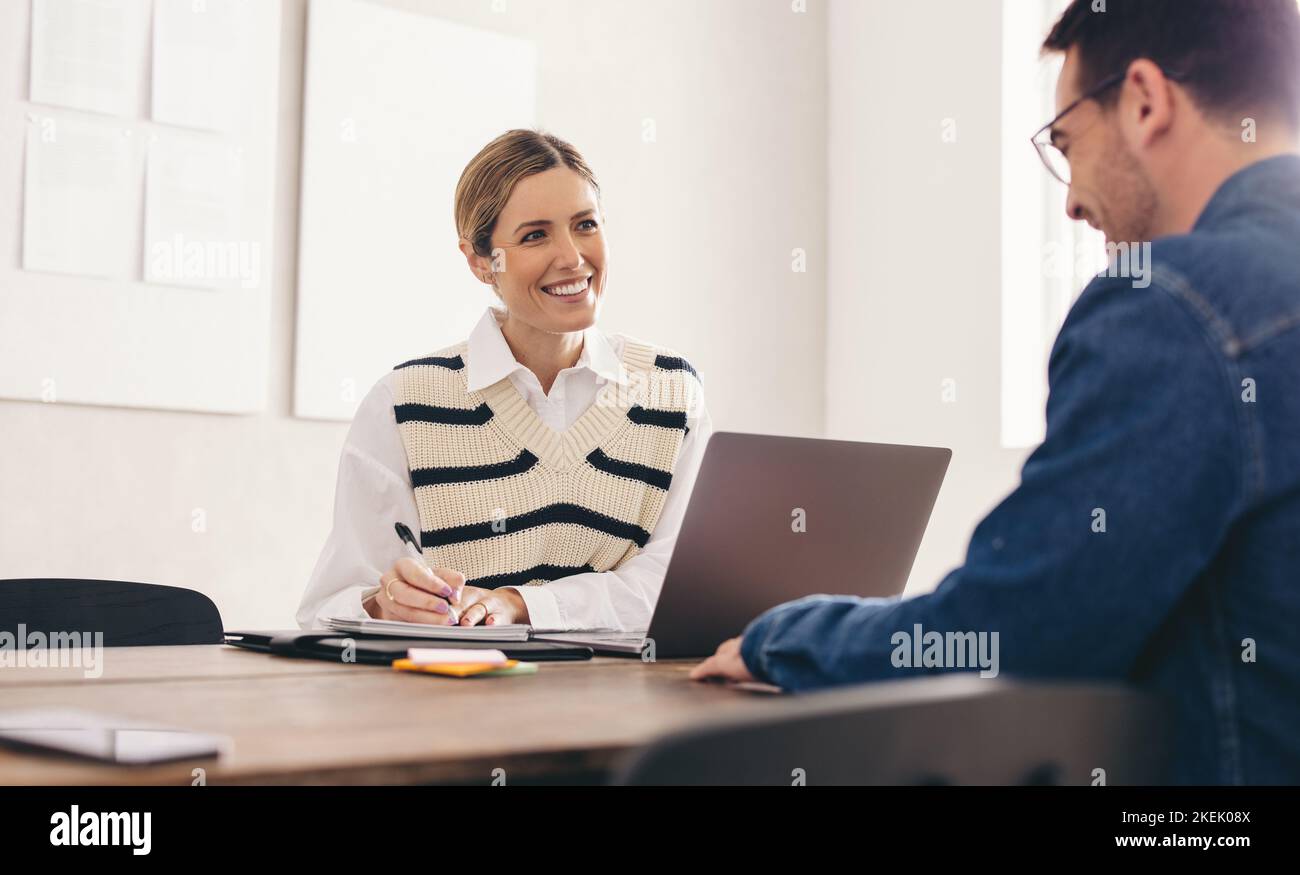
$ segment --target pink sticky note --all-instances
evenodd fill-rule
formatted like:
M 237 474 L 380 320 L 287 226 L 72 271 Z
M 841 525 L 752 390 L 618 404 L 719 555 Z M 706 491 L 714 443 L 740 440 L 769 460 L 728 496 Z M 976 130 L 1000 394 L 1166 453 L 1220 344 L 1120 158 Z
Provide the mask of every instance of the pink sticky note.
M 408 657 L 414 664 L 502 664 L 508 661 L 506 655 L 499 649 L 409 648 Z

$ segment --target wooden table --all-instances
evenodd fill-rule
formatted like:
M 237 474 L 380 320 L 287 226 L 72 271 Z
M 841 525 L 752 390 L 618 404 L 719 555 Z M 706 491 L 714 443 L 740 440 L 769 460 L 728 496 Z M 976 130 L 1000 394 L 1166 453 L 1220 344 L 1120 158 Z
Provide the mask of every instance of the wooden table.
M 141 767 L 116 766 L 39 753 L 0 749 L 0 784 L 191 784 L 194 768 L 203 767 L 208 784 L 419 783 L 490 784 L 503 768 L 506 783 L 603 781 L 629 752 L 661 734 L 714 719 L 759 714 L 782 707 L 778 697 L 688 681 L 687 674 L 694 661 L 598 658 L 588 662 L 542 663 L 536 675 L 498 678 L 456 679 L 396 672 L 390 668 L 275 657 L 223 645 L 105 648 L 102 677 L 86 678 L 83 668 L 0 667 L 0 708 L 74 707 L 230 737 L 233 749 L 223 758 Z

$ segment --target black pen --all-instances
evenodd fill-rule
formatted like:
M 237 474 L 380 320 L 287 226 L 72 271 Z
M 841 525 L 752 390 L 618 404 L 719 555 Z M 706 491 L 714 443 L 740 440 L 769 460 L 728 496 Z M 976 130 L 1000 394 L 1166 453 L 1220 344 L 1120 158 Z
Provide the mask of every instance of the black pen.
M 403 523 L 399 521 L 394 526 L 399 539 L 406 544 L 408 553 L 423 563 L 424 557 L 410 529 Z M 448 607 L 452 622 L 448 625 L 459 625 L 460 618 L 457 609 L 448 602 Z

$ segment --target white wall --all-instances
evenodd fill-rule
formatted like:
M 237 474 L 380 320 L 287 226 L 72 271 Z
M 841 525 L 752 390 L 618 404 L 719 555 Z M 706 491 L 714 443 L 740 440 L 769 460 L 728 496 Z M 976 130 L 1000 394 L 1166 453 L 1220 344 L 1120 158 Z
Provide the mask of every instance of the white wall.
M 403 0 L 389 5 L 536 39 L 540 47 L 539 115 L 544 126 L 576 142 L 595 167 L 604 186 L 614 267 L 604 325 L 679 347 L 701 367 L 718 427 L 845 438 L 952 446 L 954 461 L 908 588 L 928 591 L 960 559 L 972 526 L 1015 482 L 1024 453 L 999 446 L 999 21 L 997 0 L 833 0 L 795 15 L 786 0 L 720 0 L 643 3 L 632 0 L 509 0 L 502 15 L 486 0 Z M 0 400 L 0 577 L 75 576 L 142 580 L 193 587 L 215 598 L 229 627 L 286 627 L 328 528 L 342 425 L 293 419 L 290 404 L 305 0 L 285 0 L 277 168 L 270 406 L 261 416 L 233 417 Z M 0 56 L 12 57 L 28 37 L 14 26 L 18 4 L 0 4 Z M 431 205 L 430 245 L 449 245 L 450 205 Z M 808 273 L 791 273 L 790 250 L 808 250 Z M 658 143 L 641 143 L 644 118 L 656 119 Z M 943 379 L 956 380 L 957 403 L 942 402 Z M 955 120 L 957 142 L 941 142 L 943 120 Z M 190 530 L 195 508 L 206 513 L 206 533 Z M 6 191 L 0 209 L 19 210 L 15 194 Z
M 826 190 L 826 11 L 815 1 L 805 14 L 792 13 L 788 0 L 547 0 L 508 0 L 499 14 L 488 0 L 404 0 L 386 4 L 534 39 L 540 47 L 538 116 L 543 126 L 575 142 L 596 170 L 604 188 L 613 270 L 603 325 L 680 348 L 702 371 L 718 428 L 818 435 L 824 423 Z M 292 627 L 292 613 L 328 530 L 337 460 L 346 426 L 290 418 L 301 101 L 305 0 L 285 0 L 279 101 L 270 405 L 261 415 L 235 417 L 0 400 L 0 577 L 97 577 L 173 584 L 201 590 L 217 601 L 227 627 Z M 26 56 L 25 1 L 0 3 L 0 57 Z M 449 204 L 430 205 L 430 245 L 454 246 Z M 808 273 L 792 274 L 789 255 L 796 246 L 808 250 Z M 655 119 L 658 142 L 641 142 L 645 117 Z M 16 96 L 27 86 L 24 75 L 1 80 Z M 206 532 L 191 531 L 195 508 L 206 516 Z M 16 193 L 6 190 L 0 209 L 19 209 Z M 394 362 L 425 351 L 394 350 Z M 470 279 L 466 294 L 483 294 Z M 19 252 L 0 253 L 16 265 Z
M 953 461 L 908 586 L 909 593 L 929 591 L 961 559 L 973 525 L 1015 484 L 1026 450 L 1001 450 L 1000 429 L 1000 4 L 997 0 L 932 0 L 904 3 L 887 0 L 837 0 L 829 12 L 829 226 L 827 372 L 827 437 L 952 447 Z M 955 380 L 955 403 L 943 401 L 944 380 Z M 1025 161 L 1036 160 L 1025 131 Z M 943 142 L 947 119 L 956 141 Z

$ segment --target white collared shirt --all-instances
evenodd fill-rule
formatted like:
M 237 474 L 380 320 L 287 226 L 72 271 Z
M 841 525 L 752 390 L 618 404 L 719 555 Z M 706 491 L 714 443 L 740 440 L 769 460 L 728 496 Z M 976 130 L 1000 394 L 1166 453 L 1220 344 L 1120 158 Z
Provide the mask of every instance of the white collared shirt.
M 346 438 L 339 465 L 333 525 L 305 592 L 295 619 L 304 630 L 322 626 L 326 617 L 368 618 L 362 602 L 377 591 L 379 578 L 407 553 L 393 526 L 400 521 L 414 532 L 421 530 L 405 449 L 395 420 L 394 399 L 399 371 L 392 371 L 380 380 L 361 402 Z M 613 571 L 576 574 L 537 586 L 518 586 L 534 628 L 549 630 L 601 629 L 642 630 L 647 629 L 713 424 L 702 401 L 687 413 L 689 430 L 683 442 L 661 515 L 644 549 Z M 490 307 L 469 337 L 465 355 L 467 387 L 474 392 L 507 377 L 546 425 L 558 432 L 566 431 L 594 402 L 604 383 L 628 379 L 622 364 L 622 340 L 591 327 L 585 331 L 583 349 L 575 365 L 558 373 L 548 396 L 533 373 L 515 359 L 499 327 L 505 312 Z

